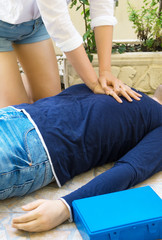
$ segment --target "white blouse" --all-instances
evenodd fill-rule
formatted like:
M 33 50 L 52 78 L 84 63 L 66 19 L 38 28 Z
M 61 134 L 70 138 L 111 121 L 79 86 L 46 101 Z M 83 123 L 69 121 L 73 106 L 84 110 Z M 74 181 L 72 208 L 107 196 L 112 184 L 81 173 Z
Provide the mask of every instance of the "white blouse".
M 70 51 L 75 49 L 81 45 L 83 40 L 81 36 L 75 28 L 71 20 L 68 9 L 68 4 L 71 0 L 0 0 L 0 20 L 13 24 L 18 24 L 29 21 L 33 19 L 37 19 L 41 15 L 48 32 L 53 40 L 55 41 L 57 46 L 64 52 Z M 97 26 L 106 25 L 115 25 L 117 21 L 114 15 L 114 0 L 90 0 L 90 5 L 91 25 L 92 29 Z

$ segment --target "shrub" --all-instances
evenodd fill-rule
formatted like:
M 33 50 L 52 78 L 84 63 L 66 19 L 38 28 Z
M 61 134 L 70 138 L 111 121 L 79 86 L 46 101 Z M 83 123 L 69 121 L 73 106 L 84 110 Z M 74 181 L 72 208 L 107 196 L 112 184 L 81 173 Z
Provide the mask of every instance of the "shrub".
M 141 51 L 162 51 L 162 0 L 143 0 L 143 5 L 141 9 L 137 10 L 128 2 L 129 20 L 133 22 L 133 27 L 135 30 L 138 39 L 140 39 L 140 44 L 125 44 L 121 43 L 113 44 L 112 53 L 119 53 Z M 70 8 L 76 7 L 76 11 L 82 9 L 81 15 L 83 15 L 85 26 L 85 32 L 83 36 L 83 40 L 85 49 L 91 62 L 93 59 L 93 53 L 97 53 L 95 39 L 93 30 L 91 29 L 90 22 L 91 22 L 90 17 L 90 6 L 88 0 L 72 0 L 71 3 Z M 118 0 L 114 0 L 116 1 L 116 7 L 118 4 Z
M 162 0 L 143 0 L 143 5 L 140 10 L 135 9 L 128 1 L 129 20 L 133 22 L 133 28 L 135 28 L 135 33 L 137 34 L 137 38 L 141 41 L 141 50 L 144 51 L 151 51 L 162 50 Z

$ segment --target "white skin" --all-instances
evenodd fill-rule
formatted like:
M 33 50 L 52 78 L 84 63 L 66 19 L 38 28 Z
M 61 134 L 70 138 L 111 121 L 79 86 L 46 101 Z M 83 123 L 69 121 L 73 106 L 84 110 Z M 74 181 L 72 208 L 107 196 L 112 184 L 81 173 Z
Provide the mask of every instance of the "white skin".
M 127 100 L 131 102 L 132 98 L 136 100 L 140 100 L 141 95 L 137 93 L 127 86 L 120 80 L 115 77 L 111 72 L 111 56 L 112 42 L 113 26 L 101 26 L 99 27 L 95 27 L 94 32 L 95 32 L 95 36 L 98 55 L 99 63 L 99 75 L 98 77 L 90 62 L 84 49 L 83 45 L 74 50 L 69 52 L 65 52 L 66 56 L 73 66 L 78 74 L 89 88 L 95 93 L 101 93 L 105 94 L 110 95 L 116 99 L 120 103 L 122 103 L 120 96 L 124 96 Z M 97 87 L 100 83 L 101 88 Z
M 60 200 L 47 200 L 42 199 L 35 201 L 28 204 L 21 208 L 25 211 L 29 211 L 28 213 L 19 217 L 13 219 L 12 226 L 13 227 L 22 230 L 30 232 L 39 232 L 46 231 L 52 229 L 66 221 L 70 217 L 70 213 L 66 205 Z
M 156 90 L 154 94 L 153 99 L 161 104 L 162 104 L 162 85 L 160 85 Z
M 30 103 L 39 99 L 55 95 L 61 91 L 61 87 L 59 74 L 57 62 L 56 58 L 55 53 L 51 39 L 29 44 L 13 44 L 14 50 L 9 52 L 0 52 L 0 108 L 5 107 L 10 105 L 14 105 L 22 103 Z M 18 58 L 25 73 L 25 75 L 21 77 L 17 63 Z
M 161 103 L 156 97 L 153 97 L 153 99 L 162 105 L 162 101 Z

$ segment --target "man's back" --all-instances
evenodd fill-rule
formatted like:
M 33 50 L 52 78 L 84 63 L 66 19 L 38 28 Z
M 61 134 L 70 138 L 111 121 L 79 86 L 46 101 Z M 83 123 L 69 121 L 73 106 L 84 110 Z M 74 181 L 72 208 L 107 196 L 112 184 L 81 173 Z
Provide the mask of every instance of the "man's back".
M 117 103 L 112 97 L 104 95 L 95 95 L 84 85 L 78 85 L 67 89 L 58 95 L 53 97 L 40 100 L 33 104 L 32 105 L 26 104 L 19 105 L 18 108 L 23 108 L 28 112 L 37 125 L 44 139 L 50 154 L 56 173 L 61 184 L 62 185 L 74 176 L 82 172 L 86 171 L 95 166 L 108 162 L 117 160 L 138 143 L 148 132 L 161 125 L 162 125 L 162 106 L 145 95 L 144 94 L 140 102 L 134 100 L 131 104 L 124 99 L 122 104 Z

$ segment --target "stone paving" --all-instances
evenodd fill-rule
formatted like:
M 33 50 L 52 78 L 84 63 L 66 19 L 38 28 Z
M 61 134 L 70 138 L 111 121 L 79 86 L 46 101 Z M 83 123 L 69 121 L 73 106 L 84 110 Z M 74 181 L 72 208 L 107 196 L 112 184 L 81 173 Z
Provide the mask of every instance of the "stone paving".
M 72 191 L 86 183 L 97 175 L 110 168 L 111 167 L 110 163 L 101 167 L 96 168 L 86 173 L 80 175 L 71 180 L 60 189 L 56 185 L 56 183 L 52 183 L 46 187 L 40 190 L 25 197 L 20 198 L 16 198 L 0 201 L 0 240 L 54 240 L 52 239 L 59 240 L 80 240 L 82 239 L 74 223 L 67 222 L 56 228 L 50 231 L 43 233 L 29 233 L 21 231 L 14 230 L 11 226 L 11 222 L 12 218 L 16 215 L 13 211 L 21 211 L 20 206 L 30 202 L 41 198 L 52 199 L 56 199 Z M 137 187 L 149 185 L 157 192 L 162 199 L 162 172 L 158 173 L 144 182 L 136 186 Z

